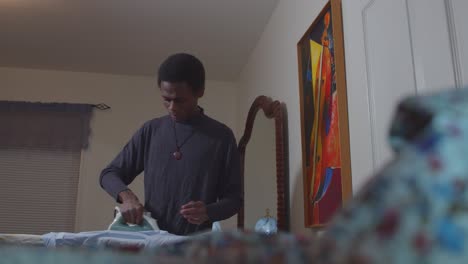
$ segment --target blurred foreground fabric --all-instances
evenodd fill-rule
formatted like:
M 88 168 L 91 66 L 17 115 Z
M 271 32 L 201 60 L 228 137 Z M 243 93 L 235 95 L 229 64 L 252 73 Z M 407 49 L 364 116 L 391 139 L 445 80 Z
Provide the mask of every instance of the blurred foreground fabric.
M 377 173 L 366 186 L 355 195 L 352 201 L 336 215 L 313 250 L 313 258 L 320 263 L 468 263 L 468 89 L 462 89 L 422 96 L 411 97 L 401 102 L 397 110 L 390 133 L 390 142 L 395 151 L 395 159 Z

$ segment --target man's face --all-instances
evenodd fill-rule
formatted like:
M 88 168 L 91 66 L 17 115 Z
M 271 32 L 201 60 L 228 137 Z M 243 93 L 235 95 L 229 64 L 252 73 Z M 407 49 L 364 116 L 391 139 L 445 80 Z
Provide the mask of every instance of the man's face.
M 198 98 L 203 95 L 203 90 L 196 93 L 193 92 L 191 87 L 185 82 L 178 82 L 174 83 L 163 81 L 160 84 L 161 95 L 163 99 L 164 105 L 168 111 L 172 119 L 176 121 L 185 121 L 192 117 L 192 116 L 198 112 L 197 108 Z

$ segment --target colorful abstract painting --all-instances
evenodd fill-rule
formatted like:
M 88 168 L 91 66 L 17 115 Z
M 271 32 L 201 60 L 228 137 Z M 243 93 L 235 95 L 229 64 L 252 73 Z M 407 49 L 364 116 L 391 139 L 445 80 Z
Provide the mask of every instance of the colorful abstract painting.
M 343 105 L 346 106 L 346 93 L 344 81 L 344 64 L 337 67 L 337 63 L 345 62 L 343 58 L 336 60 L 337 55 L 344 56 L 336 52 L 337 43 L 335 37 L 335 14 L 332 3 L 328 3 L 319 16 L 298 44 L 301 92 L 302 139 L 303 155 L 305 224 L 310 227 L 321 226 L 327 223 L 331 218 L 336 210 L 341 207 L 345 199 L 350 193 L 349 139 L 348 132 L 347 113 L 342 111 Z M 348 155 L 344 165 L 343 160 L 344 154 Z M 343 72 L 338 72 L 339 68 Z

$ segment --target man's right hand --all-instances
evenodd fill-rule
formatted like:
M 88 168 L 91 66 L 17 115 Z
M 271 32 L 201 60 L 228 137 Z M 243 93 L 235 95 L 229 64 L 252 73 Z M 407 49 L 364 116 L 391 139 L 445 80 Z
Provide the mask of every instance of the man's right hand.
M 126 223 L 133 224 L 141 224 L 143 219 L 143 215 L 144 209 L 143 205 L 139 202 L 138 197 L 130 190 L 126 190 L 119 193 L 119 198 L 122 203 L 119 207 L 122 215 Z

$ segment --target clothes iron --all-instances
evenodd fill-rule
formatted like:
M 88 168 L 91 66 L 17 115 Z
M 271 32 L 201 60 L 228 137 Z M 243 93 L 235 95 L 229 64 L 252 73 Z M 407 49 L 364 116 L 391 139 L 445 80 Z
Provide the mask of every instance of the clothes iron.
M 143 220 L 141 225 L 133 224 L 126 223 L 120 211 L 119 207 L 115 207 L 115 217 L 112 223 L 109 225 L 108 230 L 123 231 L 131 231 L 135 232 L 142 231 L 150 231 L 159 230 L 156 220 L 151 217 L 149 212 L 144 212 L 143 216 Z

